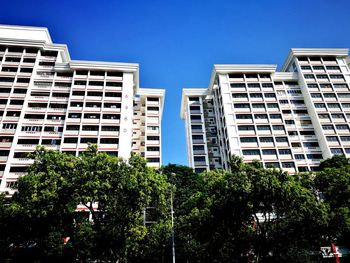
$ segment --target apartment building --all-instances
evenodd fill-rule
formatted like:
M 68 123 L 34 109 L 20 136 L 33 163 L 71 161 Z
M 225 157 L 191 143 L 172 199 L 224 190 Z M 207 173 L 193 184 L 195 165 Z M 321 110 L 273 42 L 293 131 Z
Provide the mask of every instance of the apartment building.
M 208 89 L 184 89 L 182 94 L 181 111 L 180 116 L 185 121 L 188 159 L 189 165 L 199 172 L 205 170 L 218 168 L 229 169 L 229 160 L 232 154 L 242 156 L 247 163 L 256 160 L 261 161 L 265 167 L 278 167 L 292 173 L 315 170 L 322 159 L 328 158 L 336 154 L 350 155 L 350 95 L 349 91 L 350 77 L 348 62 L 348 49 L 292 49 L 289 54 L 280 72 L 276 71 L 276 65 L 214 65 Z
M 145 89 L 139 88 L 139 64 L 71 60 L 67 46 L 53 43 L 47 29 L 36 27 L 8 26 L 2 25 L 0 30 L 0 165 L 0 192 L 6 191 L 11 194 L 16 187 L 16 179 L 25 174 L 26 169 L 33 161 L 27 158 L 27 154 L 34 151 L 37 145 L 44 145 L 47 149 L 57 150 L 71 154 L 78 155 L 85 151 L 89 143 L 98 144 L 98 150 L 121 158 L 128 159 L 132 151 L 140 154 L 146 158 L 151 167 L 161 167 L 161 123 L 165 91 L 161 89 Z

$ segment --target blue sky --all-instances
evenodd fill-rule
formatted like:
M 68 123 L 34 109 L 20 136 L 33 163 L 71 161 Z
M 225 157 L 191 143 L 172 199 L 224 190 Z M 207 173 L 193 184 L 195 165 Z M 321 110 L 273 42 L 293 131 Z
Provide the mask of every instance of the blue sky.
M 1 3 L 0 24 L 40 26 L 48 27 L 54 42 L 67 44 L 73 59 L 140 63 L 140 85 L 146 88 L 165 88 L 167 92 L 163 120 L 163 164 L 172 163 L 187 164 L 186 155 L 184 126 L 179 114 L 182 87 L 207 87 L 213 64 L 226 63 L 252 63 L 277 64 L 281 66 L 291 47 L 350 47 L 350 0 L 295 0 L 291 1 L 247 0 L 235 0 L 195 1 L 187 0 L 169 1 L 165 0 L 83 1 L 24 1 L 8 0 Z

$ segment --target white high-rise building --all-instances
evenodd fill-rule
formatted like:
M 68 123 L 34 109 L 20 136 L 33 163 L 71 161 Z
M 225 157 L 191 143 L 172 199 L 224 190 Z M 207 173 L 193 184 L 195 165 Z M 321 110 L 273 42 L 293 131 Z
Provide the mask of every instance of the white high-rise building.
M 71 60 L 66 44 L 53 44 L 47 28 L 0 25 L 0 166 L 0 192 L 7 191 L 11 194 L 16 187 L 17 178 L 25 174 L 26 168 L 33 161 L 27 158 L 27 154 L 34 151 L 37 145 L 43 145 L 49 149 L 58 150 L 76 155 L 85 151 L 89 143 L 98 144 L 98 150 L 113 155 L 128 159 L 132 151 L 140 154 L 146 158 L 151 167 L 161 167 L 161 123 L 165 91 L 161 89 L 139 89 L 139 64 Z
M 283 67 L 281 72 L 276 72 L 276 65 L 215 65 L 211 77 L 209 87 L 205 89 L 184 89 L 183 91 L 180 116 L 184 119 L 186 128 L 187 150 L 189 165 L 199 171 L 220 168 L 229 169 L 229 160 L 232 155 L 242 156 L 247 163 L 256 160 L 261 161 L 265 167 L 273 166 L 281 168 L 291 173 L 312 170 L 316 169 L 322 159 L 328 158 L 336 154 L 344 154 L 350 157 L 350 89 L 350 73 L 348 64 L 348 49 L 292 49 Z

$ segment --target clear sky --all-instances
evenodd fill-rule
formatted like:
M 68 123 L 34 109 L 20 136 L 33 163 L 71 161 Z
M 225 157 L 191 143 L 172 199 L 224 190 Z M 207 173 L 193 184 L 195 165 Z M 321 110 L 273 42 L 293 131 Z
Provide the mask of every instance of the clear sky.
M 163 164 L 172 163 L 187 164 L 186 155 L 184 123 L 179 116 L 182 87 L 207 87 L 213 64 L 227 63 L 276 64 L 281 67 L 291 47 L 350 47 L 350 0 L 295 0 L 291 1 L 247 0 L 194 0 L 109 0 L 82 1 L 74 0 L 57 0 L 31 1 L 5 0 L 1 2 L 0 24 L 9 24 L 48 27 L 54 42 L 67 44 L 72 59 L 140 63 L 140 86 L 147 88 L 166 88 L 165 108 L 163 118 Z

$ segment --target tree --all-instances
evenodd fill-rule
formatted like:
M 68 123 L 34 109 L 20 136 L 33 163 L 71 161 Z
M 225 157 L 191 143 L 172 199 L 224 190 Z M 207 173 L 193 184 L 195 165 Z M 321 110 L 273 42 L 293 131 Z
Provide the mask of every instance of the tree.
M 340 245 L 344 245 L 350 247 L 350 169 L 350 164 L 349 159 L 342 155 L 337 155 L 324 161 L 320 164 L 321 171 L 316 173 L 315 181 L 315 186 L 318 190 L 323 201 L 329 208 L 329 222 L 327 227 L 325 230 L 325 235 L 327 236 L 328 242 L 333 241 Z
M 90 147 L 87 152 L 78 157 L 54 151 L 50 151 L 41 147 L 33 154 L 34 163 L 30 168 L 26 176 L 20 178 L 18 182 L 18 192 L 9 200 L 1 202 L 2 207 L 6 208 L 0 212 L 0 229 L 5 234 L 0 237 L 0 244 L 7 257 L 14 257 L 20 255 L 27 257 L 25 262 L 37 261 L 44 262 L 66 262 L 94 260 L 106 262 L 146 262 L 160 255 L 162 245 L 169 236 L 170 225 L 168 209 L 168 199 L 169 185 L 166 181 L 165 176 L 148 167 L 143 159 L 135 155 L 131 157 L 128 163 L 116 157 L 97 152 L 96 147 Z M 144 225 L 143 211 L 147 207 L 156 207 L 156 222 L 148 227 Z M 62 239 L 68 237 L 69 241 L 65 244 Z M 34 256 L 28 259 L 28 251 Z
M 196 175 L 187 171 L 189 179 L 181 178 L 181 168 L 172 166 L 165 169 L 176 173 L 176 198 L 180 198 L 176 212 L 176 219 L 177 255 L 188 262 L 243 262 L 253 258 L 260 262 L 307 262 L 310 250 L 314 250 L 318 245 L 322 237 L 318 230 L 327 223 L 327 207 L 318 201 L 314 191 L 305 186 L 301 176 L 292 176 L 278 169 L 271 168 L 265 169 L 260 163 L 244 164 L 241 158 L 235 156 L 231 163 L 231 172 L 217 170 Z M 194 187 L 188 188 L 187 179 Z

